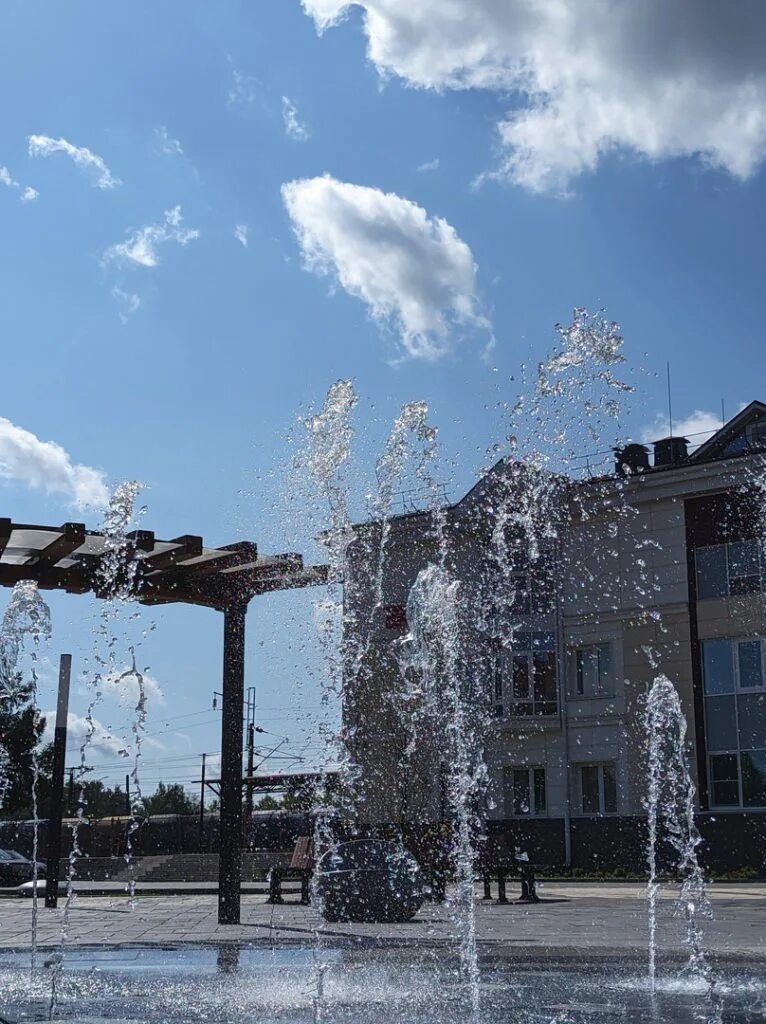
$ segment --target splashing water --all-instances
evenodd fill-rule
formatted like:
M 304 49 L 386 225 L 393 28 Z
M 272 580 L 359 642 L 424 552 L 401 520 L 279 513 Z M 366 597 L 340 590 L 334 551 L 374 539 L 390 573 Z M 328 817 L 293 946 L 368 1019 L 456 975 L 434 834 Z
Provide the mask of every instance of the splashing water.
M 406 688 L 406 704 L 411 715 L 428 729 L 430 740 L 440 750 L 446 770 L 446 790 L 450 813 L 455 825 L 453 846 L 456 874 L 456 907 L 459 929 L 461 969 L 468 985 L 473 1019 L 480 1009 L 480 996 L 474 896 L 474 836 L 478 830 L 477 809 L 486 781 L 482 752 L 483 728 L 482 702 L 470 689 L 462 655 L 465 628 L 461 621 L 462 592 L 460 583 L 441 565 L 432 564 L 420 572 L 410 592 L 407 606 L 408 634 L 401 643 L 399 653 Z
M 357 661 L 355 631 L 345 628 L 343 592 L 348 548 L 353 536 L 348 485 L 344 477 L 344 470 L 349 459 L 354 432 L 350 419 L 358 400 L 351 380 L 339 380 L 330 387 L 321 411 L 304 422 L 308 438 L 307 448 L 295 459 L 295 468 L 306 475 L 329 513 L 329 526 L 321 538 L 328 562 L 328 584 L 325 597 L 317 602 L 315 612 L 326 670 L 322 678 L 322 704 L 327 709 L 333 699 L 344 700 L 345 667 L 350 660 Z M 338 844 L 331 818 L 328 766 L 323 765 L 320 772 L 320 782 L 314 792 L 314 855 L 316 861 Z M 342 728 L 335 732 L 325 721 L 320 727 L 325 743 L 328 760 L 337 760 L 340 783 L 340 801 L 346 803 L 353 788 L 354 769 L 351 762 L 348 739 Z M 314 998 L 312 1004 L 315 1024 L 323 1019 L 323 982 L 326 965 L 323 958 L 321 925 L 314 928 L 313 971 Z M 321 895 L 313 873 L 312 900 L 321 904 Z
M 687 724 L 676 689 L 666 676 L 658 674 L 647 696 L 644 721 L 647 740 L 648 766 L 648 783 L 646 805 L 649 838 L 647 856 L 649 875 L 647 894 L 649 932 L 649 981 L 653 992 L 656 985 L 656 952 L 658 877 L 657 851 L 661 827 L 676 859 L 674 867 L 682 880 L 675 911 L 684 918 L 686 927 L 685 941 L 690 954 L 686 970 L 706 984 L 709 1002 L 713 1010 L 711 1021 L 720 1021 L 720 1006 L 717 998 L 715 977 L 703 950 L 701 918 L 713 916 L 706 892 L 703 872 L 698 857 L 698 848 L 703 841 L 695 822 L 695 790 L 688 764 L 686 744 Z
M 17 715 L 26 710 L 31 712 L 31 727 L 34 740 L 31 756 L 32 783 L 31 788 L 33 827 L 32 862 L 32 909 L 31 970 L 36 968 L 38 912 L 38 883 L 39 823 L 37 794 L 39 782 L 38 742 L 40 727 L 39 709 L 37 703 L 37 650 L 41 642 L 50 640 L 51 634 L 51 622 L 49 607 L 41 597 L 36 582 L 20 581 L 14 587 L 0 627 L 0 709 Z M 10 774 L 12 768 L 9 755 L 0 738 L 0 807 L 2 807 L 11 783 Z M 27 641 L 32 643 L 29 679 L 25 681 L 21 662 Z
M 117 621 L 123 609 L 134 600 L 137 582 L 138 565 L 128 532 L 136 514 L 135 505 L 142 486 L 138 481 L 127 481 L 119 485 L 112 494 L 101 525 L 104 547 L 96 574 L 96 593 L 102 599 L 96 631 L 95 671 L 86 679 L 90 697 L 85 717 L 86 729 L 84 738 L 79 750 L 80 760 L 78 774 L 79 790 L 68 860 L 66 883 L 67 890 L 58 949 L 52 958 L 51 985 L 48 1019 L 53 1019 L 57 1003 L 57 992 L 69 930 L 70 915 L 75 899 L 74 882 L 77 876 L 77 863 L 82 853 L 79 844 L 80 828 L 87 823 L 85 789 L 88 751 L 98 727 L 94 714 L 102 698 L 104 680 L 132 675 L 138 680 L 139 698 L 133 729 L 136 744 L 133 778 L 139 797 L 131 805 L 131 831 L 141 804 L 138 771 L 141 751 L 140 740 L 145 720 L 145 701 L 140 674 L 135 669 L 135 657 L 131 646 L 132 668 L 120 677 L 116 670 L 118 651 Z M 134 880 L 130 872 L 128 886 L 130 905 L 133 906 Z M 132 867 L 128 849 L 128 868 Z

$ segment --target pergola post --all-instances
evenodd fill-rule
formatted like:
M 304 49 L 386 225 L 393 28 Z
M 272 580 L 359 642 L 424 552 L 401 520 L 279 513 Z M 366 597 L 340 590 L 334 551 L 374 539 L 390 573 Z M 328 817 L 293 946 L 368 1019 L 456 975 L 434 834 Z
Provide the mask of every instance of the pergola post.
M 245 627 L 247 602 L 231 604 L 224 611 L 221 762 L 218 906 L 218 923 L 226 925 L 240 924 L 241 859 L 242 837 L 242 789 L 243 719 L 245 656 Z

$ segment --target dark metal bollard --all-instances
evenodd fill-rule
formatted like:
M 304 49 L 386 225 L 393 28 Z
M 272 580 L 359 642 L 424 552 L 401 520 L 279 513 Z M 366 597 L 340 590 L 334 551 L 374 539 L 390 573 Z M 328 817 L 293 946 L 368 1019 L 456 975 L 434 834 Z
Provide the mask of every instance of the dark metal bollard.
M 266 902 L 272 904 L 281 904 L 284 902 L 282 894 L 282 870 L 274 864 L 271 868 L 269 876 L 269 895 Z
M 487 873 L 483 873 L 483 895 L 482 899 L 485 901 L 492 899 L 491 890 L 491 876 Z
M 310 885 L 311 877 L 311 872 L 308 870 L 304 870 L 301 875 L 301 890 L 300 905 L 310 905 L 311 903 Z
M 498 869 L 498 903 L 504 904 L 508 903 L 506 892 L 506 876 L 504 870 Z

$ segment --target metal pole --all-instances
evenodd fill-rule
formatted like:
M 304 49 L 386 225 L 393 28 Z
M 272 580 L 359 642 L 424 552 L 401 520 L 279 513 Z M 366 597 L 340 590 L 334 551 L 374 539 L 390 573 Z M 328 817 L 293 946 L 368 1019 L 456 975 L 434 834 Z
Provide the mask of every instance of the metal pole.
M 60 870 L 61 842 L 63 812 L 67 726 L 71 672 L 71 654 L 62 654 L 60 659 L 57 708 L 54 738 L 53 765 L 49 821 L 45 899 L 45 908 L 56 909 L 57 900 Z M 70 789 L 72 785 L 72 774 L 70 774 Z
M 240 908 L 242 825 L 242 717 L 244 697 L 245 653 L 245 625 L 247 605 L 243 603 L 230 606 L 224 610 L 222 735 L 221 744 L 220 822 L 218 903 L 218 924 L 240 924 Z
M 202 853 L 204 844 L 204 810 L 205 788 L 206 756 L 204 752 L 202 755 L 200 800 L 199 823 L 199 852 Z
M 253 810 L 253 789 L 252 778 L 254 770 L 254 742 L 255 728 L 254 723 L 249 723 L 248 728 L 247 751 L 247 768 L 246 803 L 245 828 L 249 828 L 252 820 Z

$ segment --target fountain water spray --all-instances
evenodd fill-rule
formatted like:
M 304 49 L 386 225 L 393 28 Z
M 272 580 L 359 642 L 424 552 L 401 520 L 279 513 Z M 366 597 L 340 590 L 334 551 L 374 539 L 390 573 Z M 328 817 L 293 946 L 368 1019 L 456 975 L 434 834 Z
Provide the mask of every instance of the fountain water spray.
M 136 671 L 134 651 L 131 647 L 132 668 L 120 676 L 116 670 L 119 638 L 116 623 L 123 609 L 134 600 L 138 568 L 133 547 L 128 535 L 135 513 L 135 504 L 142 486 L 136 481 L 128 481 L 119 485 L 112 494 L 101 526 L 105 544 L 96 575 L 96 593 L 102 599 L 96 631 L 95 670 L 87 679 L 90 697 L 85 717 L 86 731 L 80 748 L 79 781 L 80 785 L 67 869 L 67 895 L 62 919 L 60 945 L 52 960 L 51 985 L 48 1019 L 53 1019 L 57 1003 L 57 991 L 69 929 L 70 913 L 75 900 L 74 883 L 77 876 L 77 863 L 82 852 L 79 846 L 80 828 L 87 822 L 84 778 L 87 770 L 87 753 L 98 727 L 94 713 L 102 699 L 104 682 L 110 679 L 134 676 L 138 684 L 139 696 L 133 730 L 136 747 L 134 759 L 133 780 L 137 793 L 132 803 L 126 859 L 131 870 L 131 837 L 142 802 L 138 772 L 141 753 L 141 741 L 145 720 L 145 699 L 142 676 Z M 131 872 L 128 884 L 130 907 L 134 906 L 134 880 Z
M 703 949 L 701 919 L 712 916 L 703 873 L 698 857 L 698 849 L 702 841 L 695 819 L 695 789 L 688 763 L 686 734 L 687 724 L 676 689 L 666 676 L 658 674 L 646 698 L 645 721 L 648 761 L 648 785 L 646 803 L 648 830 L 648 860 L 649 878 L 647 888 L 649 934 L 649 982 L 653 992 L 656 986 L 656 952 L 658 877 L 657 851 L 661 833 L 674 853 L 676 870 L 682 880 L 675 911 L 684 918 L 686 927 L 685 941 L 689 952 L 687 970 L 707 985 L 709 1001 L 713 1009 L 712 1021 L 720 1021 L 720 1007 L 716 991 L 716 979 Z
M 14 587 L 0 627 L 0 706 L 18 715 L 28 717 L 33 743 L 31 757 L 31 794 L 33 825 L 32 863 L 32 919 L 31 970 L 36 968 L 38 909 L 38 856 L 39 836 L 38 793 L 39 773 L 38 750 L 41 729 L 37 699 L 38 681 L 36 666 L 40 641 L 49 641 L 51 634 L 50 610 L 40 595 L 36 582 L 20 581 Z M 0 808 L 10 784 L 10 759 L 0 738 Z M 31 641 L 29 679 L 25 680 L 21 662 L 27 641 Z

